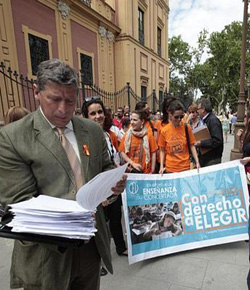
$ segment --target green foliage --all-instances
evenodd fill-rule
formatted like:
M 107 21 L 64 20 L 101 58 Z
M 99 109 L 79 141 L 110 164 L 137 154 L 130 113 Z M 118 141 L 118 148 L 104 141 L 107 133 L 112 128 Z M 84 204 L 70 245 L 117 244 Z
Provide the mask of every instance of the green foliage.
M 188 44 L 182 40 L 180 35 L 176 37 L 172 37 L 169 42 L 169 57 L 171 61 L 170 70 L 170 74 L 174 73 L 172 72 L 174 71 L 180 74 L 186 75 L 184 74 L 186 74 L 191 63 L 192 58 L 192 54 L 190 52 L 190 48 Z
M 171 93 L 178 95 L 185 100 L 185 96 L 193 98 L 197 90 L 201 91 L 203 95 L 209 97 L 215 107 L 225 107 L 228 103 L 232 110 L 236 110 L 239 91 L 240 68 L 242 37 L 242 24 L 239 22 L 233 22 L 227 26 L 220 32 L 215 32 L 209 35 L 206 30 L 201 31 L 197 43 L 197 48 L 191 48 L 187 43 L 182 40 L 180 36 L 169 39 L 169 58 L 171 63 L 170 76 L 170 89 Z M 248 38 L 246 60 L 246 81 L 250 79 L 250 25 L 248 25 Z M 201 61 L 206 55 L 204 63 Z

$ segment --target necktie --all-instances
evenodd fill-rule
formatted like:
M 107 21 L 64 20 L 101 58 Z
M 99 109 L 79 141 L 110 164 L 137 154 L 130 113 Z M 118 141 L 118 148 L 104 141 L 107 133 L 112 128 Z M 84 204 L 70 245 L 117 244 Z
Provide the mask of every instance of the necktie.
M 76 186 L 76 190 L 78 190 L 83 184 L 83 178 L 81 169 L 81 165 L 77 155 L 73 147 L 67 138 L 65 137 L 64 132 L 65 128 L 58 128 L 57 126 L 56 130 L 57 129 L 59 135 L 59 139 L 65 151 L 69 161 L 71 167 L 75 177 Z

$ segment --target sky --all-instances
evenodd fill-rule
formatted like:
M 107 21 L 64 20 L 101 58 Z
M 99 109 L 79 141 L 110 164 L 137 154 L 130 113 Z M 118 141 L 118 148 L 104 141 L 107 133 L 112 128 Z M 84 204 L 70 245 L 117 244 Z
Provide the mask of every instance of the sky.
M 198 39 L 199 32 L 203 30 L 204 28 L 208 30 L 209 34 L 216 31 L 219 32 L 227 25 L 235 21 L 243 21 L 243 16 L 244 2 L 241 0 L 169 0 L 169 5 L 170 9 L 169 16 L 169 37 L 181 35 L 183 41 L 187 42 L 190 46 L 195 47 Z

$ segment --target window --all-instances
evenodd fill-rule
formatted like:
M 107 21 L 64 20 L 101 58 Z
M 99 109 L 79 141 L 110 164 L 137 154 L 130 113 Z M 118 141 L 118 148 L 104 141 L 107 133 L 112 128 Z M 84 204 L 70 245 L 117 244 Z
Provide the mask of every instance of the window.
M 157 53 L 160 57 L 161 55 L 161 44 L 162 40 L 161 39 L 161 33 L 162 35 L 161 30 L 158 26 L 157 28 Z
M 141 86 L 141 99 L 142 101 L 146 101 L 147 99 L 147 87 L 143 86 Z
M 36 75 L 37 74 L 38 66 L 41 62 L 49 59 L 49 47 L 48 40 L 38 37 L 29 33 L 28 35 L 29 47 L 30 52 L 31 68 L 32 75 Z
M 92 61 L 92 57 L 88 55 L 81 53 L 80 55 L 81 71 L 82 81 L 84 85 L 93 85 L 93 72 Z
M 48 60 L 52 58 L 52 39 L 50 35 L 48 35 L 42 34 L 27 27 L 27 26 L 23 25 L 22 28 L 24 35 L 25 46 L 27 63 L 28 72 L 27 76 L 31 79 L 32 78 L 36 78 L 37 71 L 38 69 L 38 65 L 43 61 Z
M 144 13 L 139 7 L 138 10 L 138 26 L 139 42 L 140 44 L 144 45 Z

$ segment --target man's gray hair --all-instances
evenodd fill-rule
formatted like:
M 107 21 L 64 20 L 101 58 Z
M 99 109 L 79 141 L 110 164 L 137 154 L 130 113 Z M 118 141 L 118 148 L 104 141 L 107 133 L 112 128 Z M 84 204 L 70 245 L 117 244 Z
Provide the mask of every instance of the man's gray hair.
M 198 102 L 200 105 L 200 107 L 204 108 L 207 113 L 212 112 L 212 106 L 210 100 L 205 98 L 201 98 Z
M 47 83 L 49 82 L 53 82 L 62 85 L 70 85 L 75 84 L 77 90 L 78 88 L 78 80 L 76 70 L 69 66 L 69 65 L 58 59 L 50 59 L 52 60 L 47 60 L 40 63 L 38 67 L 37 78 L 38 91 L 44 90 Z

